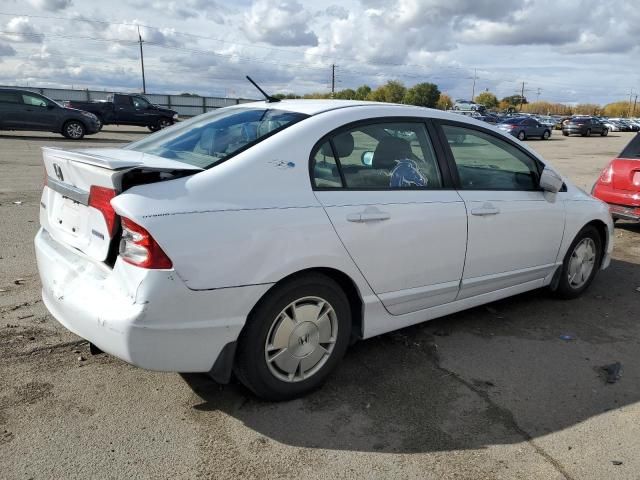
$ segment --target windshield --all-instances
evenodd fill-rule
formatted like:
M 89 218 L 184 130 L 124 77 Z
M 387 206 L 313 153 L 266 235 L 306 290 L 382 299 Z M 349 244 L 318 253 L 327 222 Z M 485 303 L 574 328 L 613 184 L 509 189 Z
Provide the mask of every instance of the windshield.
M 175 160 L 206 169 L 211 167 L 254 145 L 272 134 L 308 117 L 304 114 L 268 108 L 234 107 L 217 110 L 180 123 L 175 126 L 128 145 L 123 148 Z

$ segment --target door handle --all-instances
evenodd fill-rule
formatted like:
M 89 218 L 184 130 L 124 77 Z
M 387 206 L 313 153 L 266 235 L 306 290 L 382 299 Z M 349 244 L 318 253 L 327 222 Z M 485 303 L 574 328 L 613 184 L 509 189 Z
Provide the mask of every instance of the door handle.
M 500 210 L 491 203 L 486 202 L 481 207 L 472 209 L 471 214 L 475 216 L 486 216 L 499 214 Z
M 372 212 L 364 211 L 364 212 L 352 214 L 347 215 L 347 220 L 351 222 L 362 223 L 370 222 L 387 220 L 391 218 L 390 214 L 386 212 Z

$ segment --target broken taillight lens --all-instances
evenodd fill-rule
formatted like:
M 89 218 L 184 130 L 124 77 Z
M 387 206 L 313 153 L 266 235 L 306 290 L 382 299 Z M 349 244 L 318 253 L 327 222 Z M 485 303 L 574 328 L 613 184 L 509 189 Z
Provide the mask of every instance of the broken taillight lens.
M 600 178 L 599 176 L 598 182 L 604 184 L 611 184 L 613 180 L 614 171 L 613 166 L 613 162 L 611 162 L 601 173 Z
M 95 208 L 101 212 L 106 222 L 108 233 L 110 238 L 113 238 L 117 226 L 116 219 L 116 214 L 110 202 L 116 195 L 116 191 L 113 189 L 92 185 L 90 190 L 88 206 Z
M 164 252 L 148 231 L 128 218 L 122 217 L 122 237 L 120 243 L 119 253 L 124 261 L 136 266 L 149 269 L 168 269 L 172 268 L 172 262 Z

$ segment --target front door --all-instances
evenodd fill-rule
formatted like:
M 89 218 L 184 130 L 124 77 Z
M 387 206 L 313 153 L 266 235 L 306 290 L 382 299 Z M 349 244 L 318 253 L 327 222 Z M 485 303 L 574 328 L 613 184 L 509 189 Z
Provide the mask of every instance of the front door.
M 38 130 L 52 131 L 56 126 L 57 118 L 54 108 L 49 108 L 49 106 L 54 107 L 46 98 L 36 94 L 21 93 L 22 105 L 18 117 L 22 125 L 20 128 Z
M 324 207 L 341 241 L 371 287 L 391 314 L 400 315 L 452 301 L 457 296 L 464 263 L 467 229 L 464 203 L 456 191 L 450 188 L 450 180 L 442 175 L 436 153 L 424 123 L 380 121 L 361 123 L 353 127 L 340 129 L 317 147 L 312 160 L 312 172 L 316 196 Z
M 564 202 L 556 200 L 556 196 L 543 192 L 538 186 L 541 167 L 538 161 L 514 144 L 487 130 L 446 122 L 442 127 L 459 179 L 459 192 L 465 203 L 468 217 L 468 242 L 466 258 L 459 299 L 478 295 L 529 282 L 539 281 L 554 271 L 564 229 L 565 215 Z

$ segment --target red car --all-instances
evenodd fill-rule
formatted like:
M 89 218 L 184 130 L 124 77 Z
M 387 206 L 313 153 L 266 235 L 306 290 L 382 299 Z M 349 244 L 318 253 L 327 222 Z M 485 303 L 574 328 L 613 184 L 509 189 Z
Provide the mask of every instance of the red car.
M 614 220 L 620 219 L 640 221 L 640 134 L 637 134 L 629 143 L 618 157 L 613 159 L 602 172 L 592 189 L 593 196 L 609 204 L 611 214 Z

